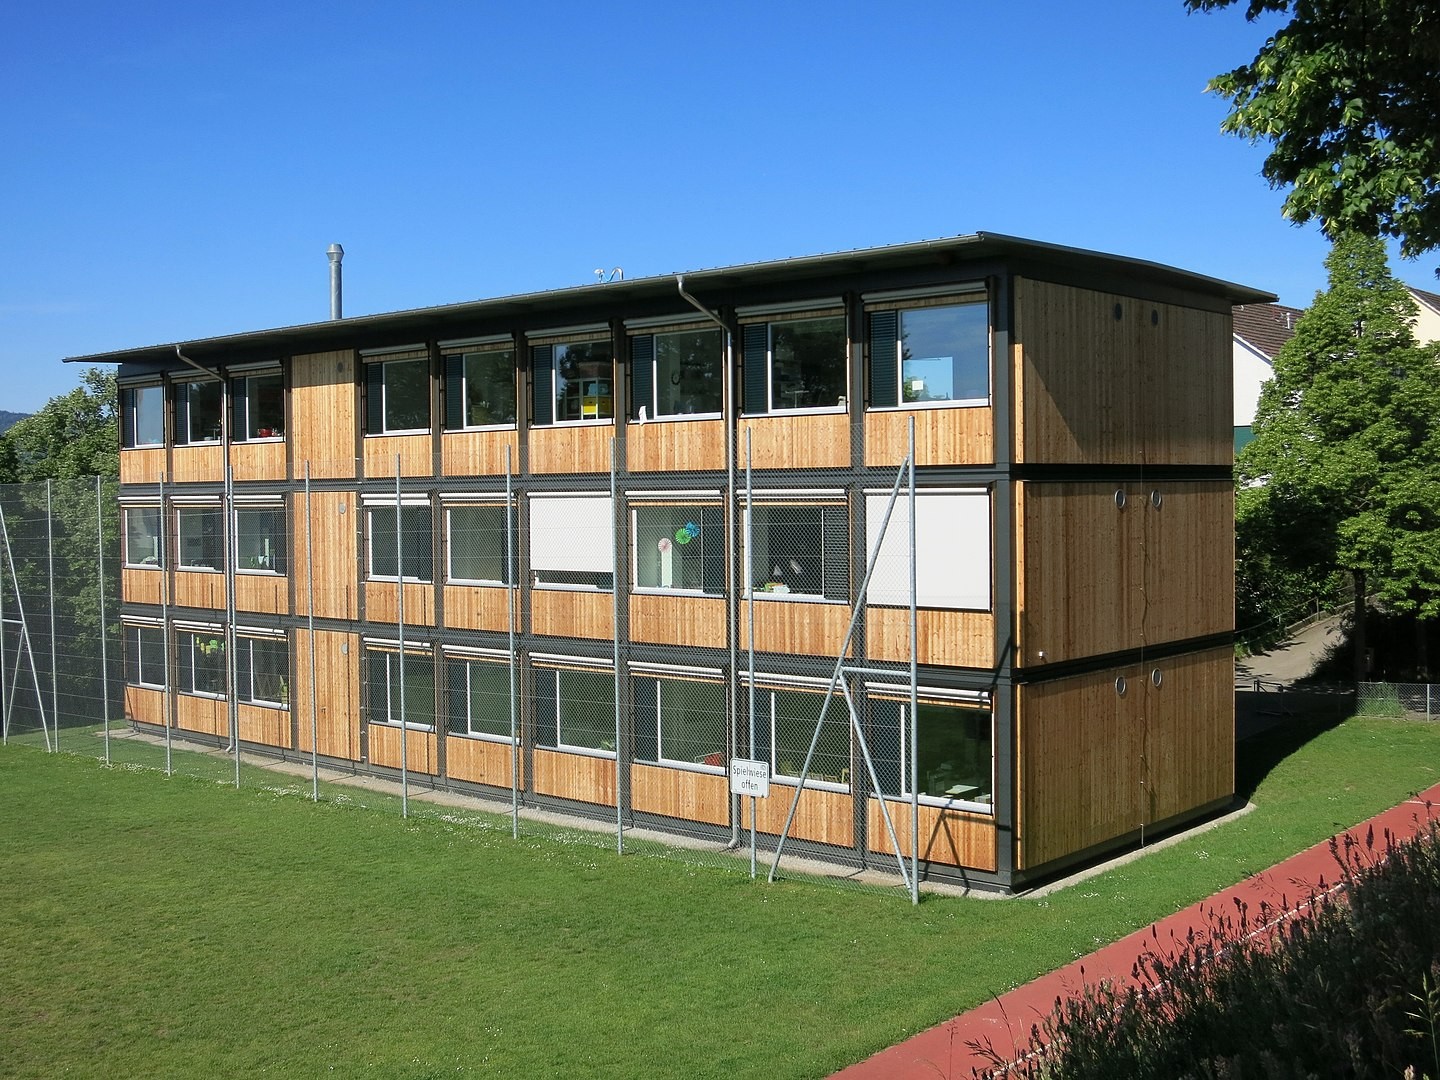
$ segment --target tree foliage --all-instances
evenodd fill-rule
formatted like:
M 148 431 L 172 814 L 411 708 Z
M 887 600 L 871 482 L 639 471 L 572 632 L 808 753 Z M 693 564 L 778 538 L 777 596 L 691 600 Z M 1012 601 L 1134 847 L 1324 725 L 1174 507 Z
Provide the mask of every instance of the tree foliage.
M 1247 0 L 1246 18 L 1253 21 L 1265 13 L 1289 14 L 1292 20 L 1272 36 L 1250 63 L 1213 79 L 1208 89 L 1231 100 L 1232 110 L 1222 126 L 1228 132 L 1273 144 L 1262 171 L 1273 187 L 1291 187 L 1283 211 L 1296 224 L 1316 219 L 1331 240 L 1347 232 L 1398 238 L 1405 258 L 1440 247 L 1440 11 L 1440 0 Z M 1190 12 L 1228 7 L 1237 0 L 1184 0 Z
M 1347 571 L 1397 609 L 1428 619 L 1440 615 L 1440 441 L 1433 422 L 1440 405 L 1437 348 L 1417 345 L 1410 325 L 1416 309 L 1405 287 L 1390 275 L 1381 240 L 1352 235 L 1339 239 L 1326 262 L 1330 284 L 1297 323 L 1295 335 L 1276 356 L 1273 378 L 1263 387 L 1255 418 L 1255 438 L 1237 458 L 1237 550 L 1241 581 L 1239 599 L 1264 611 L 1267 584 L 1277 584 L 1282 602 L 1323 597 L 1332 590 L 1335 571 Z M 1242 630 L 1257 611 L 1239 610 Z
M 118 476 L 118 445 L 116 385 L 114 373 L 93 367 L 84 372 L 78 386 L 66 394 L 52 398 L 40 411 L 19 421 L 0 437 L 0 483 L 69 479 L 97 476 L 113 479 Z

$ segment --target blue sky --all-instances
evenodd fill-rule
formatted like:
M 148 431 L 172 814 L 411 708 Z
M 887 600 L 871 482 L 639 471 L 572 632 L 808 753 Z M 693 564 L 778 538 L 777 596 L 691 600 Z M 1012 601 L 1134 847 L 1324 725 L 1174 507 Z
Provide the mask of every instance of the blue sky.
M 1315 227 L 1293 228 L 1259 172 L 1265 149 L 1219 133 L 1226 103 L 1202 92 L 1208 77 L 1250 60 L 1267 34 L 1235 10 L 1187 17 L 1180 0 L 783 4 L 531 3 L 253 1 L 235 6 L 142 1 L 121 5 L 53 0 L 10 6 L 0 44 L 0 407 L 30 412 L 77 382 L 65 356 L 322 320 L 328 316 L 328 244 L 345 245 L 345 315 L 358 315 L 588 283 L 599 266 L 633 277 L 990 231 L 1155 260 L 1276 292 L 1284 302 L 1305 306 L 1323 283 L 1324 242 Z M 1430 264 L 1394 264 L 1403 278 L 1433 289 Z

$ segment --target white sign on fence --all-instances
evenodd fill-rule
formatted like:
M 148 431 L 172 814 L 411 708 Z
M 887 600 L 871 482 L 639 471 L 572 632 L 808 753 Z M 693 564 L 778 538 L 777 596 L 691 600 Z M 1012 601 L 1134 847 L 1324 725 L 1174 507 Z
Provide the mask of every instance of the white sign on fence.
M 770 779 L 768 762 L 748 759 L 732 758 L 730 762 L 730 790 L 733 794 L 764 798 L 769 797 Z

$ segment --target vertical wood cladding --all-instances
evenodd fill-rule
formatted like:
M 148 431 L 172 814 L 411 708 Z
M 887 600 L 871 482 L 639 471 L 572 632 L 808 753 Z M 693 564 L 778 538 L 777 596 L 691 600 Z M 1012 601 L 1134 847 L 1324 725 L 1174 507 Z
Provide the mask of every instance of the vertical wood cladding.
M 167 478 L 167 451 L 161 447 L 148 449 L 122 449 L 119 453 L 119 480 L 122 485 L 139 484 L 153 484 Z
M 356 362 L 354 350 L 345 349 L 292 357 L 290 365 L 292 430 L 290 434 L 295 476 L 302 479 L 305 462 L 309 462 L 311 479 L 350 478 L 356 476 Z
M 1222 314 L 1026 279 L 1015 280 L 1015 383 L 1019 400 L 1016 419 L 1014 458 L 1019 463 L 1229 465 L 1233 455 L 1231 338 L 1229 317 Z
M 991 871 L 996 868 L 996 832 L 993 819 L 988 816 L 922 805 L 919 809 L 919 846 L 921 860 L 935 863 Z M 867 799 L 867 832 L 870 851 L 891 855 L 895 852 L 877 799 Z M 886 804 L 902 855 L 908 858 L 912 855 L 911 834 L 911 804 L 907 801 L 886 799 Z
M 957 407 L 868 412 L 865 417 L 864 447 L 865 465 L 872 467 L 896 467 L 903 461 L 908 453 L 910 419 L 915 421 L 916 462 L 918 466 L 981 466 L 991 464 L 995 461 L 993 411 L 990 407 Z
M 668 420 L 663 422 L 633 423 L 626 426 L 626 459 L 628 468 L 633 472 L 665 472 L 707 470 L 719 471 L 725 469 L 725 422 L 721 420 L 704 420 L 690 421 Z
M 707 773 L 637 764 L 630 769 L 632 808 L 638 812 L 655 814 L 681 820 L 696 821 L 723 826 L 730 822 L 730 800 L 727 776 Z
M 821 468 L 843 468 L 851 465 L 851 417 L 844 413 L 795 416 L 777 415 L 741 419 L 738 423 L 736 442 L 736 466 L 743 471 L 746 464 L 746 437 L 749 432 L 751 464 L 754 470 Z
M 513 429 L 496 431 L 446 432 L 441 437 L 442 475 L 451 477 L 460 476 L 504 475 L 507 448 L 512 473 L 519 474 L 519 433 Z
M 310 499 L 311 552 L 307 561 L 305 499 L 302 493 L 292 499 L 292 526 L 290 534 L 295 556 L 291 562 L 291 573 L 295 580 L 296 614 L 309 615 L 309 574 L 314 573 L 315 617 L 352 620 L 358 617 L 358 545 L 359 509 L 357 497 L 350 492 L 312 491 Z
M 357 635 L 317 630 L 314 636 L 316 705 L 313 721 L 315 732 L 314 744 L 321 755 L 351 761 L 360 761 L 360 643 Z M 298 734 L 297 749 L 308 754 L 312 749 L 311 726 L 310 638 L 307 630 L 294 630 L 292 662 L 295 675 L 291 706 L 295 713 Z

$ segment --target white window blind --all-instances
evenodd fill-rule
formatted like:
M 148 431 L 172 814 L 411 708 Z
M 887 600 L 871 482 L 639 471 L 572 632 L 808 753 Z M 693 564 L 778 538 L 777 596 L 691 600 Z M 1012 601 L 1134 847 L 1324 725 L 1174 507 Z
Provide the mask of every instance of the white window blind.
M 613 505 L 609 496 L 597 497 L 532 497 L 530 504 L 530 557 L 532 569 L 539 571 L 555 571 L 609 573 L 613 571 L 614 557 Z
M 980 489 L 937 493 L 916 492 L 916 602 L 921 607 L 978 610 L 991 609 L 991 533 L 989 493 Z M 867 558 L 880 548 L 866 597 L 870 604 L 909 605 L 909 498 L 902 493 L 896 500 L 883 540 L 879 532 L 890 496 L 870 494 L 866 498 Z

